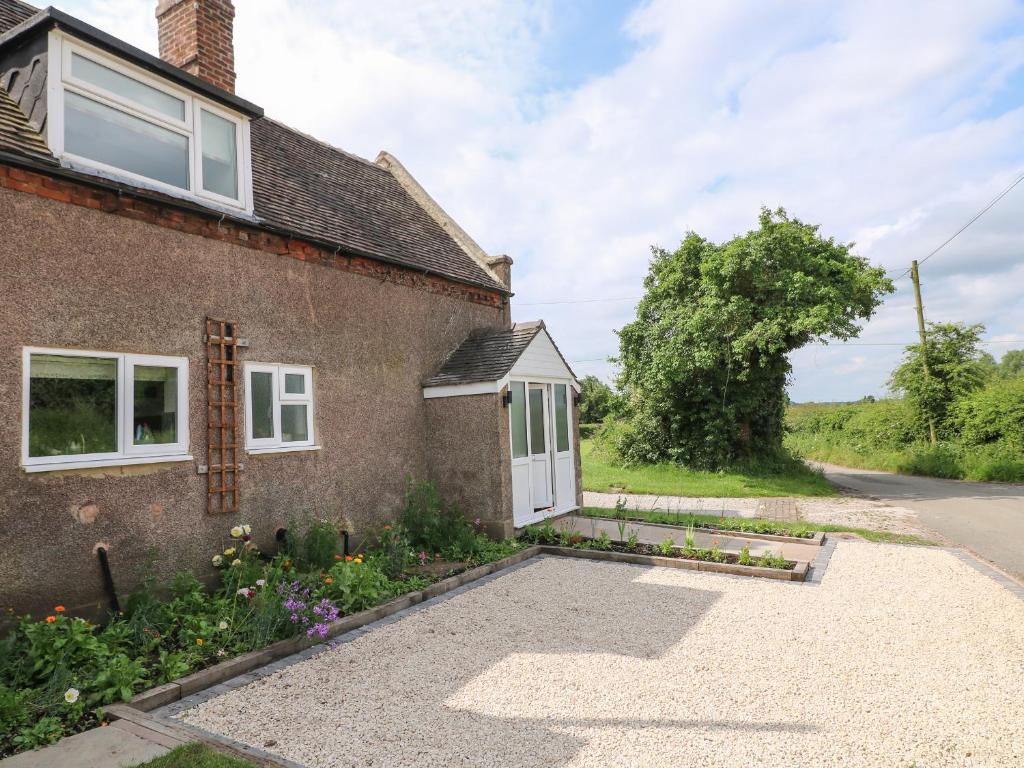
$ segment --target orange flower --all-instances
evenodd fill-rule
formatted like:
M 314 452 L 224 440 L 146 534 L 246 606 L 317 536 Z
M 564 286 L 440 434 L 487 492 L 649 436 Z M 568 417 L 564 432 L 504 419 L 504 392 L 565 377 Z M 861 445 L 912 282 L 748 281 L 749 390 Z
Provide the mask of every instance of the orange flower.
M 324 583 L 327 584 L 332 584 L 334 580 L 330 577 L 325 577 L 324 579 Z
M 57 616 L 51 615 L 46 617 L 46 621 L 48 624 L 51 623 L 55 622 L 57 620 Z
M 390 531 L 391 529 L 391 525 L 387 524 L 383 526 L 384 531 Z
M 335 561 L 339 561 L 342 560 L 342 555 L 339 554 L 335 554 L 334 557 Z
M 354 559 L 353 558 L 351 555 L 346 555 L 345 557 L 345 561 L 350 562 Z
M 203 638 L 196 638 L 196 644 L 197 646 L 201 646 L 205 643 L 204 642 Z
M 65 606 L 61 605 L 57 605 L 54 609 L 56 613 L 61 613 L 65 612 Z

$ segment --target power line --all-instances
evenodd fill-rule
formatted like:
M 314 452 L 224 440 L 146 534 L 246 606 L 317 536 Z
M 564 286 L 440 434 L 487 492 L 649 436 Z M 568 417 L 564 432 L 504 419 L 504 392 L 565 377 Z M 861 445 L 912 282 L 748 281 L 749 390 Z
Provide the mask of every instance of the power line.
M 517 303 L 516 307 L 551 305 L 593 303 L 616 301 L 633 301 L 642 299 L 642 296 L 632 296 L 630 297 L 590 298 L 588 299 L 563 300 L 523 303 Z
M 835 342 L 831 344 L 824 342 L 817 342 L 807 345 L 816 347 L 829 346 L 894 346 L 903 347 L 916 345 L 920 342 Z M 1024 343 L 1024 339 L 1005 339 L 999 340 L 979 341 L 978 344 L 984 345 Z M 573 359 L 568 362 L 581 362 L 608 361 L 608 356 L 597 358 Z
M 1014 188 L 1024 180 L 1024 174 L 1021 174 L 1010 184 L 1005 188 L 980 211 L 976 214 L 964 225 L 946 240 L 917 262 L 921 265 L 944 248 L 985 214 L 1010 192 Z M 911 268 L 909 267 L 893 280 L 900 280 L 911 272 Z

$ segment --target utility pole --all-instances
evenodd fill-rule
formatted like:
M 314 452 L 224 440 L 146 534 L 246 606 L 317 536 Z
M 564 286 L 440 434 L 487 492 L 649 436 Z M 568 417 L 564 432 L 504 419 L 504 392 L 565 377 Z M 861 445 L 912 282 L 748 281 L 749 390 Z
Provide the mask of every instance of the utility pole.
M 921 348 L 921 356 L 925 377 L 930 378 L 927 356 L 926 335 L 922 301 L 918 265 L 918 260 L 913 260 L 911 264 L 911 276 L 914 288 L 918 326 Z M 931 445 L 935 445 L 937 441 L 935 427 L 934 418 L 929 414 L 929 428 Z

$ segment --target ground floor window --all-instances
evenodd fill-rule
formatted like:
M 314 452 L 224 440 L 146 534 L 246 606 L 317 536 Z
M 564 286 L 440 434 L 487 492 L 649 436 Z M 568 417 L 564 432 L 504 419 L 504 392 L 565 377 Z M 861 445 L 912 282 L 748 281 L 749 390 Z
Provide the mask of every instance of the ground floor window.
M 24 350 L 23 464 L 27 467 L 58 466 L 69 463 L 116 463 L 121 460 L 183 456 L 188 453 L 187 408 L 188 363 L 187 358 L 31 348 Z
M 311 367 L 257 363 L 247 363 L 245 367 L 247 440 L 247 448 L 251 451 L 274 450 L 314 446 L 313 409 L 313 380 Z

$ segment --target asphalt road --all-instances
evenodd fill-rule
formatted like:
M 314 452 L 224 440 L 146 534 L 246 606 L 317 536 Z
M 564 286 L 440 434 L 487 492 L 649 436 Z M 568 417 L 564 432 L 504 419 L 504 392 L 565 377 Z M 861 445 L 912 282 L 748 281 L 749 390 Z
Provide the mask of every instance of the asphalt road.
M 968 482 L 902 475 L 822 464 L 817 464 L 834 484 L 870 497 L 914 510 L 923 526 L 988 560 L 1019 580 L 1024 581 L 1024 485 Z

